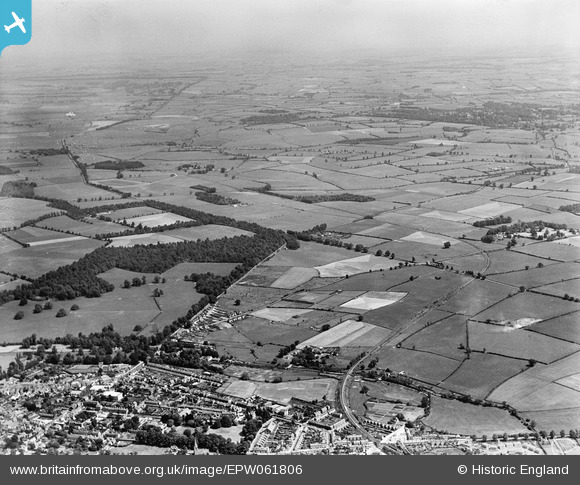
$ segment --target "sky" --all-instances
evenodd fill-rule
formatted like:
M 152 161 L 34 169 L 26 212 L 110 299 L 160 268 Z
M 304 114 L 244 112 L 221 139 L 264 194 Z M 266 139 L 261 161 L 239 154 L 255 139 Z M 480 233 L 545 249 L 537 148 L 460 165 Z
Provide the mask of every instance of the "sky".
M 576 0 L 33 0 L 32 41 L 24 47 L 7 47 L 0 61 L 18 56 L 47 58 L 77 55 L 99 57 L 149 56 L 153 57 L 204 55 L 237 56 L 248 54 L 271 53 L 275 55 L 328 54 L 362 50 L 389 56 L 414 54 L 467 55 L 474 53 L 507 54 L 523 49 L 531 52 L 580 52 L 580 1 Z

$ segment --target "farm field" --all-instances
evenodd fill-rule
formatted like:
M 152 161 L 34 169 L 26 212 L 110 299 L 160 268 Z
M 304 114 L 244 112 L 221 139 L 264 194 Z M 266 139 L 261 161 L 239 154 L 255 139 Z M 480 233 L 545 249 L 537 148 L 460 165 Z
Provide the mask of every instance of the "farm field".
M 156 213 L 156 214 L 140 216 L 131 218 L 125 219 L 128 224 L 135 224 L 135 226 L 141 225 L 147 227 L 158 227 L 173 224 L 177 222 L 191 222 L 192 219 L 174 214 L 166 212 Z
M 70 264 L 83 256 L 104 245 L 104 242 L 83 238 L 83 240 L 66 241 L 62 242 L 56 241 L 50 244 L 26 248 L 17 249 L 0 255 L 0 270 L 12 274 L 24 275 L 32 278 L 40 276 L 61 266 Z
M 511 295 L 516 290 L 507 286 L 495 284 L 490 280 L 475 280 L 461 290 L 454 296 L 447 300 L 441 307 L 441 309 L 468 316 L 472 316 L 478 314 L 498 302 L 503 300 Z
M 294 397 L 307 401 L 321 400 L 325 397 L 331 402 L 334 397 L 334 392 L 336 388 L 337 381 L 333 379 L 316 379 L 314 380 L 306 380 L 276 383 L 241 381 L 234 381 L 226 385 L 221 391 L 222 393 L 238 397 L 250 397 L 254 395 L 282 404 L 286 404 Z
M 98 234 L 104 234 L 127 231 L 129 228 L 112 222 L 108 222 L 95 218 L 88 218 L 82 221 L 78 221 L 66 216 L 57 216 L 35 223 L 36 227 L 58 231 L 73 233 L 88 237 L 94 236 Z
M 514 328 L 509 326 L 488 324 L 476 322 L 468 322 L 469 345 L 474 350 L 489 352 L 522 359 L 533 359 L 545 363 L 550 363 L 580 350 L 578 345 L 529 331 L 523 328 Z
M 521 360 L 508 358 L 497 355 L 487 353 L 471 352 L 469 359 L 464 360 L 460 367 L 449 377 L 442 382 L 441 386 L 470 396 L 475 399 L 485 399 L 492 390 L 510 378 L 522 371 L 527 370 L 527 363 Z
M 209 225 L 204 225 L 187 228 L 174 229 L 164 232 L 165 235 L 175 238 L 188 241 L 195 241 L 199 239 L 203 240 L 208 239 L 213 240 L 225 237 L 246 236 L 252 236 L 251 232 L 240 229 L 222 225 L 208 224 Z
M 466 317 L 459 315 L 446 315 L 440 320 L 430 324 L 412 335 L 402 342 L 402 347 L 408 349 L 414 349 L 448 357 L 462 362 L 466 358 L 465 351 L 461 347 L 462 344 L 465 349 L 466 343 Z
M 322 347 L 339 347 L 348 346 L 352 347 L 363 346 L 370 346 L 379 342 L 387 337 L 390 331 L 362 322 L 347 320 L 299 344 L 297 348 L 301 349 L 307 346 Z
M 578 276 L 580 272 L 580 264 L 574 263 L 557 263 L 541 268 L 536 267 L 532 267 L 528 270 L 514 272 L 498 275 L 493 275 L 489 276 L 489 280 L 516 287 L 523 285 L 527 288 L 532 288 L 554 282 L 572 279 Z M 574 289 L 574 284 L 572 281 L 569 286 Z
M 580 314 L 577 312 L 573 312 L 568 314 L 539 322 L 529 326 L 528 330 L 533 331 L 550 336 L 580 344 Z
M 467 435 L 475 434 L 479 437 L 486 435 L 490 438 L 494 434 L 503 435 L 503 433 L 514 434 L 528 431 L 517 418 L 510 415 L 507 411 L 491 407 L 483 407 L 440 398 L 435 396 L 432 400 L 431 414 L 424 420 L 425 424 L 439 431 Z
M 523 319 L 547 319 L 566 314 L 580 309 L 580 304 L 549 296 L 528 292 L 520 292 L 511 297 L 504 300 L 475 315 L 472 319 L 482 322 L 502 323 L 513 322 Z
M 19 199 L 4 197 L 0 197 L 0 229 L 17 227 L 26 221 L 34 219 L 41 216 L 55 212 L 55 210 L 49 207 L 46 202 L 37 200 L 27 199 Z
M 422 382 L 435 385 L 443 381 L 459 367 L 460 361 L 446 357 L 422 351 L 391 347 L 381 349 L 376 355 L 379 359 L 380 364 L 382 368 L 389 368 L 396 372 L 401 372 Z

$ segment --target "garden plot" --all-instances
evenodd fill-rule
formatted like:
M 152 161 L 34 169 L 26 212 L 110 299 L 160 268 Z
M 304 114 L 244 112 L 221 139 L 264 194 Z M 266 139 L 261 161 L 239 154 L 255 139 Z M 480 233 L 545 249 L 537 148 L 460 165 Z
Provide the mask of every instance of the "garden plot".
M 314 277 L 318 276 L 318 272 L 313 268 L 293 267 L 272 283 L 271 288 L 292 289 L 308 281 Z
M 303 315 L 311 311 L 312 310 L 306 309 L 278 308 L 266 308 L 250 313 L 254 316 L 268 320 L 279 322 L 284 322 L 289 320 L 295 317 Z
M 461 214 L 463 214 L 484 219 L 497 216 L 520 208 L 520 206 L 515 205 L 506 203 L 498 202 L 492 202 L 485 204 L 467 209 L 457 211 Z
M 372 310 L 393 304 L 405 297 L 408 293 L 400 292 L 368 292 L 339 306 L 342 308 L 350 308 L 360 310 Z
M 383 269 L 387 269 L 397 263 L 392 260 L 367 254 L 359 257 L 339 261 L 322 266 L 315 267 L 321 277 L 325 278 L 332 277 L 341 277 L 347 275 L 353 275 Z
M 127 224 L 135 224 L 136 226 L 140 224 L 147 227 L 156 227 L 173 224 L 177 222 L 192 222 L 192 219 L 174 214 L 169 212 L 161 213 L 150 215 L 136 217 L 127 219 Z
M 322 348 L 327 347 L 360 346 L 367 346 L 376 344 L 388 336 L 390 332 L 382 328 L 363 322 L 351 320 L 347 320 L 299 344 L 296 348 L 301 349 L 310 346 Z M 355 344 L 363 340 L 366 345 Z
M 448 242 L 452 245 L 458 243 L 453 239 L 444 237 L 426 233 L 420 231 L 401 238 L 401 241 L 415 242 L 442 247 L 443 247 L 444 243 Z

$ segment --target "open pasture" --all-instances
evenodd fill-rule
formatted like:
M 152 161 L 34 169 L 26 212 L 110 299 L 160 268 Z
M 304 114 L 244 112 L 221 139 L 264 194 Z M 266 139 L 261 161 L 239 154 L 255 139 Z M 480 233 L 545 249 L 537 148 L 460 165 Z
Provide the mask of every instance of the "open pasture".
M 483 280 L 475 279 L 468 285 L 453 296 L 444 303 L 441 308 L 454 313 L 471 316 L 475 315 L 483 311 L 489 307 L 506 298 L 515 291 L 514 289 L 504 285 L 499 285 L 487 280 Z
M 104 245 L 105 242 L 82 238 L 84 240 L 74 241 L 66 241 L 62 242 L 56 241 L 52 244 L 18 249 L 0 255 L 0 270 L 13 274 L 24 275 L 31 278 L 36 278 L 47 272 L 72 263 L 93 250 Z
M 425 383 L 437 385 L 455 371 L 459 366 L 461 362 L 450 358 L 426 352 L 393 347 L 384 347 L 376 355 L 379 359 L 378 365 L 384 369 L 388 368 L 395 372 L 403 372 L 407 375 Z
M 285 249 L 280 251 L 270 259 L 263 264 L 267 266 L 287 266 L 312 267 L 324 265 L 352 257 L 353 252 L 343 248 L 324 246 L 317 243 L 301 241 L 301 247 L 297 250 L 291 250 Z
M 478 436 L 486 435 L 490 438 L 494 433 L 500 436 L 504 433 L 515 434 L 528 431 L 517 418 L 510 415 L 507 411 L 491 407 L 484 407 L 441 398 L 433 395 L 430 415 L 423 420 L 425 424 L 441 432 L 455 433 L 463 435 L 470 435 L 474 434 Z
M 580 309 L 580 304 L 540 294 L 527 292 L 523 292 L 502 301 L 475 315 L 474 320 L 485 322 L 489 320 L 493 323 L 506 323 L 526 318 L 541 319 L 547 319 L 566 314 Z
M 537 365 L 503 383 L 490 394 L 489 399 L 500 402 L 506 401 L 519 410 L 524 411 L 555 410 L 561 410 L 578 407 L 579 393 L 554 383 L 562 378 L 577 373 L 580 366 L 580 352 L 576 353 L 548 365 Z
M 0 254 L 6 253 L 14 250 L 22 248 L 22 246 L 1 234 L 0 235 Z
M 30 199 L 16 198 L 10 198 L 0 197 L 0 228 L 12 228 L 20 226 L 23 222 L 34 219 L 43 215 L 55 212 L 55 209 L 48 207 L 47 203 L 42 201 Z
M 430 324 L 412 335 L 401 343 L 404 348 L 428 352 L 461 361 L 465 358 L 465 351 L 460 349 L 460 345 L 466 346 L 466 320 L 464 316 L 452 315 Z
M 499 325 L 485 324 L 477 322 L 468 322 L 469 345 L 472 350 L 485 351 L 509 357 L 524 359 L 533 359 L 539 362 L 550 363 L 580 350 L 580 345 L 557 339 L 521 328 L 516 328 Z
M 106 200 L 121 199 L 121 195 L 80 182 L 77 183 L 57 184 L 40 187 L 40 186 L 35 189 L 35 194 L 42 197 L 54 198 L 61 199 L 76 203 L 77 199 L 99 199 Z
M 555 241 L 550 242 L 545 242 L 530 244 L 526 244 L 524 247 L 516 246 L 516 250 L 517 252 L 531 255 L 550 260 L 565 262 L 580 261 L 580 253 L 576 247 L 572 245 L 560 244 Z
M 363 382 L 369 389 L 367 396 L 380 400 L 398 401 L 401 403 L 410 404 L 414 406 L 419 406 L 424 395 L 421 393 L 412 389 L 394 383 L 383 381 L 374 382 L 368 381 Z
M 86 335 L 92 332 L 98 332 L 107 325 L 112 324 L 117 332 L 123 335 L 131 334 L 136 324 L 144 327 L 159 314 L 159 310 L 146 289 L 140 287 L 129 289 L 117 289 L 113 292 L 104 294 L 99 298 L 78 298 L 74 300 L 61 302 L 54 301 L 52 310 L 45 310 L 37 314 L 33 313 L 34 302 L 30 302 L 26 307 L 20 307 L 17 301 L 7 303 L 0 308 L 0 321 L 2 328 L 3 340 L 10 342 L 19 342 L 24 338 L 36 333 L 40 337 L 53 338 L 69 334 L 76 335 L 80 332 Z M 60 318 L 56 318 L 56 313 L 61 308 L 67 309 L 67 316 Z M 20 320 L 13 320 L 14 314 L 18 311 L 24 311 L 24 317 Z M 69 311 L 71 304 L 78 304 L 79 310 Z
M 434 275 L 427 275 L 414 280 L 396 286 L 390 289 L 400 292 L 406 292 L 407 296 L 398 302 L 388 306 L 369 311 L 365 316 L 365 321 L 379 325 L 391 329 L 396 329 L 407 324 L 424 308 L 434 306 L 439 299 L 457 287 L 466 280 L 466 277 L 452 273 L 440 272 L 441 280 L 436 280 Z
M 536 422 L 536 427 L 541 430 L 548 432 L 554 430 L 557 434 L 559 430 L 563 429 L 567 432 L 576 423 L 580 422 L 580 405 L 565 409 L 550 409 L 526 412 L 520 412 L 520 416 L 525 419 Z
M 238 331 L 254 343 L 271 344 L 279 346 L 291 345 L 296 341 L 303 341 L 311 338 L 318 334 L 316 331 L 311 329 L 307 326 L 297 325 L 287 325 L 273 321 L 268 322 L 261 318 L 249 317 L 234 324 Z
M 119 224 L 108 222 L 95 218 L 88 218 L 84 220 L 76 220 L 64 215 L 42 220 L 36 224 L 36 227 L 52 230 L 74 233 L 89 237 L 99 234 L 103 234 L 126 231 L 128 228 Z
M 440 385 L 453 391 L 468 395 L 476 399 L 483 399 L 496 387 L 508 379 L 522 371 L 527 369 L 527 363 L 524 361 L 486 353 L 472 352 L 469 359 L 464 360 L 460 367 Z
M 547 319 L 529 326 L 528 330 L 536 332 L 564 340 L 580 344 L 580 313 L 578 311 L 565 315 L 556 317 L 551 319 Z
M 490 263 L 489 267 L 484 273 L 489 276 L 497 274 L 506 273 L 513 271 L 525 270 L 526 266 L 532 268 L 536 267 L 541 263 L 544 267 L 555 263 L 556 262 L 513 251 L 503 250 L 498 251 L 490 251 L 488 255 Z
M 410 266 L 394 270 L 369 272 L 356 275 L 350 277 L 330 284 L 323 289 L 326 291 L 387 291 L 396 286 L 409 280 L 412 275 L 414 278 L 433 273 L 433 269 L 426 266 Z
M 563 297 L 567 294 L 575 298 L 580 297 L 580 279 L 569 279 L 571 280 L 561 281 L 557 283 L 536 287 L 535 286 L 534 291 L 541 293 L 546 293 L 558 297 Z M 577 266 L 577 263 L 572 263 L 576 266 Z

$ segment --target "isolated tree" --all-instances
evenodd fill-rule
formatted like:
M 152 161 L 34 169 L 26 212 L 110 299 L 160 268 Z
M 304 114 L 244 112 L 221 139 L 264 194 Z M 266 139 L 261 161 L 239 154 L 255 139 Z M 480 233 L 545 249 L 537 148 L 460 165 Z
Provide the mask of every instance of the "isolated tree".
M 66 316 L 67 314 L 65 310 L 66 309 L 60 308 L 62 309 L 59 309 L 56 315 L 57 318 L 60 318 Z
M 14 315 L 14 319 L 16 320 L 20 320 L 24 317 L 24 313 L 23 311 L 19 311 Z
M 363 385 L 360 391 L 360 393 L 365 394 L 365 395 L 368 394 L 369 390 L 368 386 L 364 385 Z
M 53 307 L 52 302 L 48 301 L 46 303 L 45 301 L 44 308 L 46 310 L 51 310 Z
M 20 300 L 19 305 L 20 306 L 24 306 L 28 304 L 28 301 L 26 297 L 24 297 Z
M 36 304 L 33 310 L 33 313 L 37 314 L 42 312 L 43 309 L 41 305 L 40 304 Z

